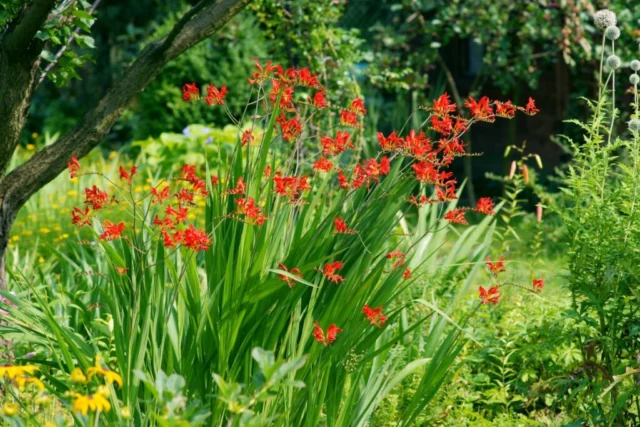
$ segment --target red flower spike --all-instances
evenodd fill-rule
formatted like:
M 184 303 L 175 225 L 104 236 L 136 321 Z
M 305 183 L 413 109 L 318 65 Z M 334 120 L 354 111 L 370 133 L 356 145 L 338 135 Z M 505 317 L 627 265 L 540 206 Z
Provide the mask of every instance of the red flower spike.
M 431 125 L 434 131 L 443 135 L 446 136 L 450 135 L 453 131 L 453 122 L 450 117 L 447 116 L 443 118 L 439 118 L 439 117 L 435 115 L 431 117 Z
M 316 108 L 320 109 L 329 107 L 328 106 L 328 104 L 326 100 L 326 92 L 323 90 L 315 93 L 313 99 L 313 104 Z
M 435 115 L 441 117 L 446 116 L 456 111 L 456 105 L 453 103 L 451 103 L 448 93 L 443 93 L 438 99 L 433 101 L 433 105 L 431 109 Z
M 493 215 L 494 213 L 494 205 L 492 199 L 488 197 L 482 197 L 484 198 L 480 198 L 477 202 L 476 211 L 479 213 L 486 215 Z
M 277 68 L 277 66 L 273 65 L 270 60 L 269 60 L 264 68 L 256 60 L 255 66 L 258 71 L 253 73 L 253 78 L 249 78 L 248 80 L 251 85 L 257 84 L 262 86 L 266 82 L 270 74 L 274 72 Z
M 200 92 L 196 84 L 194 83 L 190 83 L 192 84 L 185 83 L 182 90 L 183 90 L 183 100 L 186 101 L 198 100 Z
M 284 111 L 292 112 L 296 111 L 293 105 L 293 96 L 294 90 L 293 86 L 284 85 L 280 81 L 276 80 L 272 80 L 272 91 L 269 96 L 271 103 L 275 104 L 279 96 L 280 98 L 279 108 Z
M 241 138 L 241 145 L 244 146 L 248 144 L 252 143 L 255 141 L 255 137 L 253 134 L 253 129 L 248 129 L 244 131 L 243 132 Z
M 302 126 L 297 117 L 287 120 L 286 116 L 283 112 L 277 119 L 278 124 L 280 125 L 282 137 L 284 140 L 290 142 L 296 138 L 300 134 L 302 130 Z
M 529 97 L 528 102 L 525 108 L 525 113 L 532 116 L 536 114 L 540 111 L 537 107 L 536 109 L 535 100 L 531 97 Z
M 168 200 L 170 196 L 169 191 L 170 193 L 170 189 L 168 185 L 167 185 L 160 191 L 157 190 L 157 187 L 152 187 L 151 191 L 152 196 L 153 194 L 152 203 L 161 203 L 166 200 Z
M 194 180 L 198 179 L 196 175 L 195 166 L 186 164 L 184 164 L 180 170 L 181 174 L 181 178 L 189 182 L 193 182 Z
M 197 229 L 191 224 L 189 228 L 185 229 L 182 236 L 182 240 L 184 244 L 184 246 L 194 251 L 194 252 L 205 251 L 207 250 L 211 242 L 211 240 L 206 232 Z
M 490 272 L 496 276 L 500 273 L 506 271 L 504 265 L 504 257 L 500 257 L 498 261 L 494 263 L 491 261 L 489 257 L 487 257 L 485 261 L 488 268 Z
M 318 171 L 327 172 L 331 171 L 332 167 L 333 167 L 333 163 L 326 158 L 322 157 L 314 163 L 313 168 L 314 169 Z
M 194 195 L 191 191 L 185 188 L 182 188 L 179 192 L 175 194 L 175 196 L 178 200 L 178 204 L 181 205 L 193 205 Z
M 224 105 L 224 100 L 228 92 L 226 85 L 222 85 L 220 89 L 218 89 L 211 83 L 207 88 L 207 96 L 205 100 L 208 105 L 216 106 L 214 105 Z
M 322 88 L 322 86 L 315 75 L 312 75 L 308 68 L 303 68 L 298 71 L 298 80 L 301 85 L 313 88 Z
M 262 226 L 266 220 L 266 216 L 262 215 L 262 210 L 255 205 L 255 200 L 252 198 L 238 198 L 236 202 L 238 209 L 237 213 L 245 216 L 245 220 L 250 224 L 255 225 Z
M 119 168 L 120 175 L 120 179 L 123 179 L 127 180 L 127 184 L 131 186 L 134 175 L 137 173 L 137 168 L 134 164 L 134 167 L 133 165 L 128 173 L 121 165 Z
M 541 292 L 544 287 L 544 279 L 542 278 L 538 279 L 534 279 L 532 283 L 532 286 L 535 292 Z
M 402 140 L 398 137 L 394 130 L 388 137 L 384 137 L 383 132 L 377 132 L 377 137 L 380 145 L 383 151 L 393 151 L 400 147 Z
M 102 191 L 94 185 L 92 188 L 85 188 L 85 204 L 87 204 L 93 208 L 93 210 L 98 210 L 104 207 L 108 201 L 109 197 L 106 191 Z
M 323 155 L 330 155 L 334 156 L 343 153 L 347 149 L 354 148 L 354 147 L 351 141 L 351 136 L 348 132 L 342 131 L 338 131 L 334 140 L 328 136 L 321 136 L 321 143 L 323 147 Z
M 299 278 L 302 278 L 302 274 L 298 268 L 293 268 L 290 270 L 282 263 L 278 263 L 278 267 L 279 269 L 289 273 Z M 280 274 L 278 276 L 280 280 L 284 281 L 291 288 L 295 287 L 296 283 L 296 281 L 290 277 Z
M 334 220 L 334 234 L 355 234 L 359 233 L 356 230 L 348 228 L 346 223 L 342 218 L 338 217 L 337 216 Z
M 386 258 L 393 261 L 392 268 L 396 269 L 397 268 L 404 266 L 405 262 L 406 254 L 401 251 L 397 250 L 390 252 L 386 255 Z
M 510 119 L 514 117 L 516 113 L 516 109 L 509 99 L 506 103 L 501 102 L 496 100 L 496 113 L 495 111 L 496 116 Z
M 366 305 L 365 304 L 362 311 L 365 315 L 366 319 L 370 322 L 370 324 L 375 326 L 381 328 L 383 327 L 387 320 L 387 316 L 382 313 L 383 307 L 381 306 L 376 308 L 372 308 Z
M 172 216 L 177 223 L 181 223 L 186 221 L 187 220 L 187 216 L 188 210 L 186 207 L 178 206 L 179 210 L 175 210 L 171 205 L 168 205 L 165 210 L 166 215 L 168 216 Z
M 403 279 L 410 279 L 411 277 L 411 273 L 410 269 L 406 268 L 403 274 Z
M 307 182 L 308 177 L 304 176 L 300 177 L 296 176 L 283 177 L 278 175 L 273 178 L 275 185 L 274 191 L 281 196 L 286 197 L 292 202 L 297 201 L 302 191 L 309 190 L 311 188 Z
M 78 207 L 74 207 L 71 213 L 72 217 L 72 224 L 78 226 L 76 227 L 81 227 L 85 225 L 91 226 L 90 213 L 88 205 L 84 211 Z
M 338 284 L 340 282 L 344 281 L 344 278 L 341 276 L 336 274 L 336 271 L 342 269 L 343 265 L 342 261 L 336 261 L 332 263 L 326 263 L 322 272 L 328 279 L 334 283 Z
M 477 102 L 470 96 L 465 103 L 465 107 L 469 108 L 473 117 L 480 121 L 491 122 L 495 121 L 495 116 L 488 97 L 484 96 Z
M 211 177 L 211 184 L 214 186 L 218 184 L 219 180 L 218 176 L 215 175 Z
M 103 224 L 104 232 L 99 236 L 100 240 L 113 240 L 121 238 L 121 234 L 124 230 L 124 222 L 117 223 L 119 224 L 114 224 L 107 220 L 105 220 Z
M 482 304 L 492 304 L 494 305 L 498 303 L 501 296 L 501 294 L 497 285 L 495 285 L 487 290 L 482 286 L 479 287 L 479 295 Z
M 354 127 L 352 128 L 357 128 L 361 127 L 359 123 L 358 122 L 357 114 L 355 112 L 347 110 L 342 110 L 340 114 L 340 123 L 345 126 Z
M 246 185 L 243 180 L 243 177 L 239 177 L 236 184 L 236 187 L 227 191 L 227 194 L 234 195 L 236 195 L 243 194 L 246 189 Z
M 444 219 L 452 223 L 464 225 L 468 225 L 468 223 L 465 217 L 465 210 L 461 208 L 457 208 L 446 213 L 444 217 Z
M 419 207 L 421 207 L 427 204 L 429 204 L 433 202 L 428 197 L 424 195 L 419 195 L 421 196 L 411 196 L 408 200 L 408 202 Z
M 323 330 L 320 326 L 316 320 L 315 325 L 313 332 L 313 335 L 316 340 L 317 341 L 325 346 L 327 346 L 332 343 L 336 340 L 337 334 L 342 332 L 342 329 L 338 328 L 336 324 L 332 324 L 327 328 L 326 335 Z
M 116 270 L 118 274 L 123 275 L 125 275 L 127 273 L 128 269 L 129 268 L 119 267 L 115 267 Z
M 356 114 L 359 115 L 364 115 L 366 114 L 366 110 L 364 106 L 364 100 L 360 98 L 356 98 L 358 99 L 353 100 L 350 105 L 350 110 Z
M 72 178 L 72 179 L 76 177 L 78 172 L 80 169 L 80 165 L 78 159 L 74 156 L 72 156 L 70 161 L 67 163 L 69 170 L 70 174 L 70 178 Z

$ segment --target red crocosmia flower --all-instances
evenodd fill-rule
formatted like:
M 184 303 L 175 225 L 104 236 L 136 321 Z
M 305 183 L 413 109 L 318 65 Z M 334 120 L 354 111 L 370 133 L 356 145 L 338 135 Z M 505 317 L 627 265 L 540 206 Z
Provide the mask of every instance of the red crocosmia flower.
M 207 88 L 207 95 L 206 99 L 207 104 L 214 106 L 217 105 L 224 105 L 224 100 L 228 91 L 226 85 L 222 85 L 220 89 L 218 89 L 211 83 Z
M 410 269 L 406 268 L 403 274 L 403 279 L 410 279 L 411 277 L 411 273 Z
M 445 156 L 460 156 L 465 153 L 464 146 L 458 138 L 454 138 L 450 139 L 442 138 L 440 141 L 440 146 Z
M 535 101 L 532 97 L 529 97 L 528 103 L 527 104 L 525 108 L 525 113 L 532 116 L 539 112 L 539 108 L 536 108 Z
M 78 226 L 76 227 L 81 227 L 85 225 L 91 226 L 91 224 L 89 207 L 87 206 L 84 211 L 78 207 L 74 207 L 71 213 L 72 217 L 72 224 Z
M 242 146 L 252 143 L 255 141 L 255 137 L 253 133 L 253 129 L 248 129 L 242 132 L 241 142 Z
M 330 155 L 334 156 L 343 153 L 347 149 L 354 148 L 353 144 L 351 141 L 351 136 L 348 132 L 342 131 L 338 131 L 334 140 L 328 136 L 321 137 L 321 143 L 323 147 L 323 155 Z
M 444 219 L 450 222 L 450 223 L 454 223 L 464 225 L 468 225 L 468 223 L 465 217 L 465 210 L 461 208 L 457 208 L 446 213 L 444 217 Z
M 489 257 L 487 257 L 485 261 L 488 268 L 491 273 L 497 276 L 500 273 L 505 271 L 504 262 L 504 257 L 500 257 L 498 261 L 495 263 L 491 261 Z
M 120 175 L 120 179 L 124 179 L 127 180 L 128 185 L 131 185 L 132 183 L 133 178 L 137 172 L 137 168 L 134 164 L 134 167 L 133 165 L 128 173 L 121 165 L 119 168 Z
M 495 116 L 488 97 L 484 96 L 477 102 L 470 96 L 465 103 L 465 106 L 470 109 L 472 116 L 476 119 L 480 121 L 491 122 L 495 121 Z
M 329 280 L 337 284 L 338 283 L 344 281 L 344 278 L 341 276 L 336 274 L 337 270 L 341 270 L 344 264 L 340 261 L 336 261 L 332 263 L 326 263 L 322 272 Z
M 165 247 L 169 248 L 177 246 L 176 245 L 176 241 L 175 243 L 172 237 L 168 232 L 164 231 L 161 232 L 161 233 L 163 237 L 163 243 Z
M 434 184 L 438 182 L 439 178 L 439 174 L 437 169 L 429 162 L 424 161 L 422 162 L 414 163 L 412 166 L 416 174 L 416 179 L 419 181 L 424 182 L 428 184 Z
M 293 98 L 294 88 L 293 86 L 285 85 L 277 80 L 272 80 L 272 91 L 269 96 L 271 103 L 275 104 L 279 96 L 280 100 L 279 106 L 281 110 L 291 112 L 295 111 L 293 104 Z
M 342 170 L 339 170 L 338 173 L 338 179 L 339 185 L 341 189 L 348 189 L 349 187 L 349 183 Z
M 479 295 L 482 304 L 494 304 L 494 305 L 498 303 L 501 296 L 501 294 L 497 285 L 495 285 L 487 290 L 482 286 L 479 287 Z
M 359 233 L 356 230 L 348 228 L 346 223 L 342 218 L 338 217 L 337 216 L 334 220 L 334 234 L 355 234 Z
M 393 261 L 392 267 L 394 268 L 394 269 L 399 267 L 404 266 L 405 262 L 406 254 L 401 251 L 397 250 L 390 252 L 386 255 L 386 258 Z
M 464 132 L 468 129 L 468 121 L 465 119 L 461 118 L 457 118 L 454 126 L 453 131 L 454 135 L 459 135 Z
M 320 171 L 327 172 L 331 171 L 332 167 L 333 167 L 333 163 L 326 158 L 324 157 L 323 157 L 318 160 L 314 162 L 313 169 Z
M 387 320 L 387 316 L 382 313 L 383 307 L 381 306 L 376 308 L 372 308 L 366 305 L 365 304 L 362 311 L 365 315 L 370 324 L 375 326 L 381 328 L 383 327 Z
M 211 239 L 209 237 L 206 232 L 197 229 L 191 224 L 188 228 L 183 231 L 182 239 L 184 246 L 196 252 L 202 251 L 206 251 L 211 243 Z
M 377 132 L 377 137 L 382 150 L 387 151 L 393 151 L 397 149 L 400 145 L 402 141 L 397 135 L 394 130 L 388 137 L 384 137 L 383 132 Z
M 275 184 L 275 188 L 274 191 L 281 196 L 289 198 L 291 201 L 295 201 L 302 191 L 309 190 L 311 189 L 307 181 L 308 177 L 304 176 L 300 177 L 296 176 L 292 176 L 286 177 L 280 176 L 276 173 L 273 179 Z
M 453 122 L 450 117 L 446 116 L 447 117 L 440 118 L 435 115 L 431 117 L 431 124 L 434 131 L 446 136 L 451 134 L 453 131 Z
M 418 134 L 412 129 L 405 138 L 401 140 L 404 149 L 408 154 L 417 158 L 422 159 L 428 157 L 431 153 L 433 149 L 430 139 L 426 137 L 423 131 Z
M 326 92 L 327 91 L 323 90 L 315 93 L 313 99 L 313 104 L 316 108 L 320 109 L 329 107 L 326 98 Z
M 298 71 L 298 78 L 301 85 L 310 87 L 315 88 L 322 88 L 322 86 L 315 75 L 312 75 L 308 68 L 303 68 Z
M 443 186 L 437 186 L 436 191 L 437 199 L 442 202 L 448 202 L 457 199 L 455 181 L 449 181 Z
M 298 76 L 298 72 L 295 68 L 291 67 L 283 71 L 283 67 L 277 64 L 275 74 L 278 80 L 288 84 L 294 84 Z
M 279 269 L 289 273 L 299 278 L 302 278 L 302 274 L 298 268 L 292 268 L 290 271 L 283 263 L 279 263 L 278 266 Z M 280 280 L 284 281 L 291 288 L 292 288 L 296 285 L 296 281 L 293 278 L 280 274 L 278 276 Z
M 124 221 L 117 224 L 114 224 L 107 220 L 105 220 L 103 224 L 104 232 L 98 237 L 102 240 L 112 240 L 120 238 L 121 234 L 124 230 Z
M 327 346 L 332 343 L 336 340 L 337 334 L 342 332 L 342 329 L 338 328 L 335 324 L 331 324 L 327 329 L 325 334 L 323 330 L 316 320 L 315 325 L 313 332 L 313 335 L 316 340 L 317 341 L 325 346 Z
M 494 213 L 494 205 L 492 199 L 488 197 L 482 197 L 484 198 L 480 198 L 477 202 L 476 211 L 483 214 L 488 215 L 493 215 Z
M 197 179 L 196 173 L 195 166 L 187 164 L 184 164 L 181 168 L 180 170 L 181 174 L 181 178 L 189 182 L 191 182 L 196 179 Z
M 424 195 L 419 195 L 421 196 L 411 196 L 408 200 L 408 202 L 417 206 L 417 207 L 421 207 L 432 202 L 428 197 Z
M 175 196 L 178 200 L 178 204 L 182 205 L 183 204 L 189 205 L 193 205 L 194 195 L 191 191 L 185 188 L 182 188 L 179 192 L 175 194 Z
M 361 127 L 359 123 L 358 122 L 357 114 L 355 112 L 347 110 L 342 110 L 340 114 L 340 123 L 345 126 L 354 127 L 352 128 L 357 128 Z
M 532 283 L 532 284 L 534 291 L 539 292 L 541 292 L 544 287 L 544 279 L 542 278 L 538 279 L 534 279 Z
M 161 203 L 164 201 L 169 199 L 170 195 L 170 190 L 169 186 L 165 186 L 161 191 L 158 191 L 156 187 L 151 188 L 151 194 L 153 195 L 152 202 L 153 203 Z
M 280 125 L 282 136 L 284 140 L 289 142 L 291 141 L 300 134 L 302 130 L 302 126 L 297 117 L 287 120 L 286 116 L 283 112 L 277 119 L 278 124 Z
M 186 101 L 198 100 L 200 92 L 196 84 L 194 83 L 190 83 L 192 84 L 185 83 L 182 89 L 183 91 L 183 100 Z
M 516 109 L 509 99 L 508 101 L 504 103 L 496 100 L 495 106 L 497 107 L 495 112 L 496 116 L 510 119 L 514 117 L 516 113 Z
M 456 111 L 456 105 L 453 103 L 451 103 L 448 93 L 443 93 L 438 99 L 433 101 L 433 105 L 431 109 L 435 115 L 442 117 L 448 115 L 451 113 Z
M 211 182 L 213 186 L 217 185 L 219 181 L 219 180 L 218 176 L 215 175 L 211 177 Z
M 380 173 L 383 175 L 387 175 L 390 171 L 390 163 L 389 159 L 385 156 L 384 155 L 381 159 L 379 166 Z
M 270 60 L 269 60 L 264 68 L 256 60 L 255 67 L 259 70 L 253 73 L 253 78 L 249 78 L 248 80 L 251 85 L 257 84 L 262 86 L 266 82 L 270 74 L 274 72 L 277 68 L 277 66 L 272 64 Z
M 166 215 L 168 216 L 172 216 L 177 223 L 181 223 L 186 221 L 187 219 L 187 215 L 188 211 L 187 207 L 179 206 L 179 210 L 175 210 L 171 205 L 168 205 L 165 210 Z
M 70 161 L 67 163 L 70 173 L 70 178 L 75 178 L 80 168 L 80 165 L 78 159 L 74 156 L 72 156 Z
M 366 114 L 366 110 L 364 106 L 364 102 L 362 98 L 358 98 L 354 100 L 353 100 L 350 105 L 350 110 L 358 115 L 362 115 Z
M 255 200 L 252 198 L 238 198 L 236 202 L 238 209 L 237 213 L 245 216 L 246 221 L 250 224 L 261 226 L 267 218 L 262 214 L 262 210 L 255 205 Z
M 128 269 L 129 268 L 119 267 L 115 267 L 116 270 L 118 274 L 123 275 L 125 275 L 127 273 Z
M 193 193 L 201 196 L 206 197 L 209 193 L 208 189 L 207 191 L 206 189 L 206 185 L 204 180 L 198 178 L 194 181 L 192 183 L 192 187 Z
M 159 226 L 163 229 L 174 229 L 176 225 L 175 221 L 168 216 L 167 216 L 162 220 L 160 220 L 158 215 L 156 214 L 154 219 L 153 221 L 153 225 L 158 226 Z
M 263 171 L 263 176 L 265 176 L 267 178 L 271 177 L 272 169 L 272 168 L 269 164 L 268 167 L 267 165 Z
M 91 206 L 94 210 L 98 210 L 104 207 L 104 205 L 109 201 L 109 197 L 106 191 L 102 191 L 94 185 L 92 188 L 85 188 L 85 203 Z
M 243 177 L 239 177 L 237 181 L 236 186 L 234 189 L 229 189 L 226 194 L 234 195 L 243 194 L 246 189 L 246 186 L 243 180 Z

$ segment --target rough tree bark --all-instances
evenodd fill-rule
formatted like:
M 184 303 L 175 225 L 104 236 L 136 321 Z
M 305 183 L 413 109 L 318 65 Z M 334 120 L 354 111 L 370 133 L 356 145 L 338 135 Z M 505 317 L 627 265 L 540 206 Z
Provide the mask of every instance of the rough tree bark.
M 5 175 L 26 119 L 31 99 L 37 84 L 39 65 L 39 57 L 44 45 L 34 37 L 55 5 L 56 0 L 34 0 L 18 20 L 9 27 L 0 42 L 0 132 L 0 289 L 6 289 L 5 256 L 11 227 L 19 210 L 30 197 L 64 170 L 71 156 L 82 158 L 100 143 L 129 104 L 156 76 L 165 64 L 217 31 L 251 1 L 249 0 L 217 0 L 201 1 L 182 17 L 167 36 L 148 45 L 115 85 L 110 89 L 94 108 L 87 112 L 78 125 L 55 143 L 37 152 L 25 163 Z

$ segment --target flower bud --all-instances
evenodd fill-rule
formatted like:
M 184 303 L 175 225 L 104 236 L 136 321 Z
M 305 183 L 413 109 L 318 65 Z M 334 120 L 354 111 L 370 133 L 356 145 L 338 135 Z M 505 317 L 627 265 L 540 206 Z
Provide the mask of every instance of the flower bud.
M 630 68 L 634 71 L 640 71 L 640 61 L 638 60 L 632 60 L 630 64 Z
M 542 220 L 542 218 L 543 208 L 541 202 L 536 205 L 536 220 L 539 224 Z
M 528 184 L 529 182 L 529 174 L 527 165 L 526 164 L 522 166 L 522 174 L 525 184 Z
M 516 171 L 517 165 L 515 161 L 512 161 L 509 174 L 509 179 L 513 179 L 514 176 Z
M 610 40 L 617 40 L 620 36 L 620 30 L 617 26 L 613 25 L 615 26 L 608 26 L 605 30 L 605 37 Z
M 611 70 L 615 70 L 621 66 L 621 59 L 616 55 L 610 55 L 606 60 L 606 64 Z
M 617 20 L 615 13 L 607 9 L 603 9 L 595 13 L 593 17 L 594 23 L 595 26 L 600 29 L 603 30 L 611 26 L 616 26 Z
M 639 82 L 640 84 L 640 76 L 639 76 L 636 74 L 632 74 L 629 78 L 630 83 L 633 85 L 638 85 Z

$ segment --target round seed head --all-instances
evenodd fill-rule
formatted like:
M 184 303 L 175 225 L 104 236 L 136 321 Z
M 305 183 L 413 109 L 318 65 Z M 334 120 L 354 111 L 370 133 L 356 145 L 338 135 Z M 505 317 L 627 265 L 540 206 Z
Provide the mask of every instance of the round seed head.
M 605 30 L 605 36 L 610 40 L 617 40 L 620 36 L 620 29 L 616 26 L 608 26 Z
M 630 64 L 630 68 L 634 71 L 640 71 L 640 61 L 638 60 L 632 60 Z
M 621 66 L 621 59 L 616 55 L 610 55 L 606 60 L 606 64 L 611 70 L 615 70 Z
M 615 26 L 617 22 L 616 15 L 611 10 L 604 9 L 595 13 L 593 17 L 594 21 L 594 25 L 598 28 L 602 30 L 610 26 Z
M 630 83 L 635 86 L 636 84 L 637 86 L 639 82 L 640 84 L 640 76 L 639 76 L 636 74 L 632 74 L 629 79 Z
M 631 119 L 628 124 L 631 131 L 640 132 L 640 119 Z

